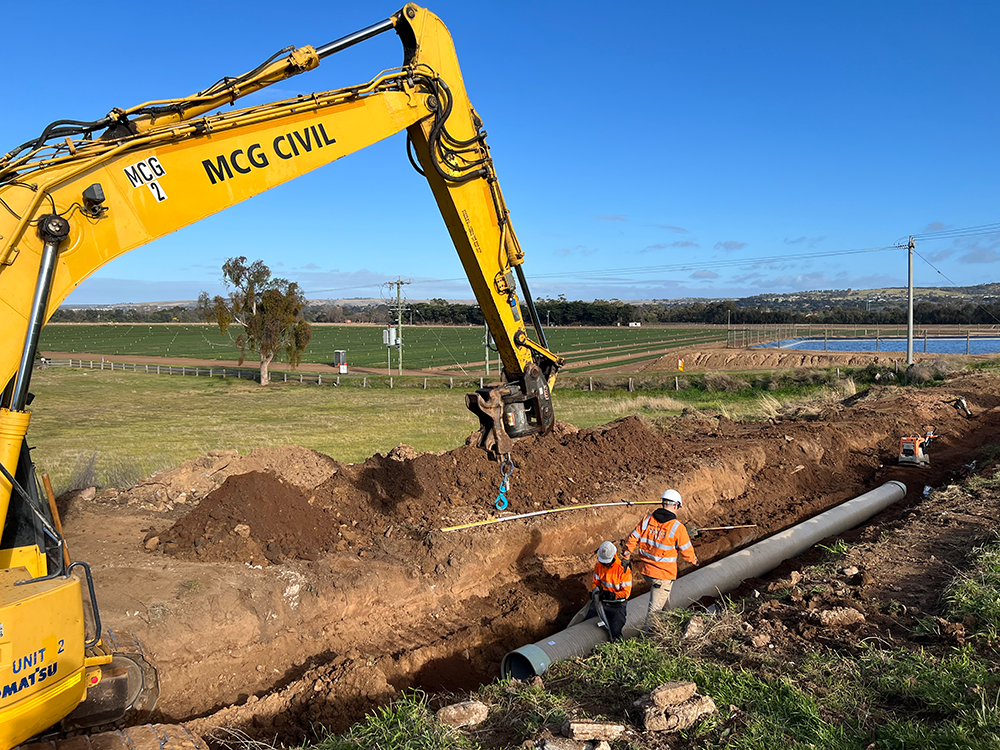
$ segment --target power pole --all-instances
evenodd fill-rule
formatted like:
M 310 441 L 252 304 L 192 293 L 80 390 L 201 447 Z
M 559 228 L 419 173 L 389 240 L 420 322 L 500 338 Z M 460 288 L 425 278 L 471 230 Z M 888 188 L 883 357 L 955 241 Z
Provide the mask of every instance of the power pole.
M 395 311 L 397 315 L 397 333 L 395 346 L 397 347 L 398 374 L 402 375 L 402 353 L 403 349 L 402 328 L 403 313 L 405 309 L 401 291 L 403 285 L 413 283 L 397 277 L 397 281 L 387 282 L 384 284 L 389 287 L 396 286 L 396 298 Z M 390 306 L 390 310 L 394 309 Z
M 906 247 L 908 251 L 908 312 L 907 335 L 907 366 L 914 364 L 913 349 L 913 317 L 914 297 L 913 274 L 913 254 L 915 247 L 915 239 L 910 235 L 906 245 L 897 244 L 895 247 L 900 248 Z
M 488 377 L 490 373 L 490 350 L 491 336 L 489 330 L 488 324 L 485 324 L 484 329 L 485 364 L 485 375 Z

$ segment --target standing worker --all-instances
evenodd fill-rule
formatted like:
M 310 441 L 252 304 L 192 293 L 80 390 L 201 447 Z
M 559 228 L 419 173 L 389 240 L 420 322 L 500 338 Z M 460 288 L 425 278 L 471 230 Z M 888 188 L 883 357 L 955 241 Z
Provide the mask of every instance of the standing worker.
M 661 611 L 668 603 L 673 581 L 677 579 L 677 553 L 694 566 L 699 563 L 687 530 L 677 518 L 676 513 L 682 506 L 682 498 L 679 492 L 668 488 L 661 496 L 661 508 L 646 516 L 635 528 L 626 543 L 623 562 L 627 565 L 631 559 L 632 568 L 645 576 L 652 585 L 646 621 L 646 627 L 650 625 L 652 613 Z
M 598 616 L 603 624 L 609 629 L 609 638 L 614 641 L 622 638 L 622 630 L 626 621 L 627 609 L 626 605 L 632 589 L 632 573 L 617 559 L 617 549 L 611 541 L 605 541 L 599 546 L 593 578 L 592 600 L 584 620 Z

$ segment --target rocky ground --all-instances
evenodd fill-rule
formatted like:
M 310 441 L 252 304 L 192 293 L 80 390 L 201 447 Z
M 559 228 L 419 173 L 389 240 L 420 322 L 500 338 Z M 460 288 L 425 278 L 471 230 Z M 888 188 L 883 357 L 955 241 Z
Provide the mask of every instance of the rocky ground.
M 339 731 L 409 687 L 460 692 L 496 677 L 502 655 L 564 626 L 584 601 L 594 551 L 601 541 L 626 536 L 646 508 L 622 506 L 586 509 L 588 504 L 653 500 L 669 485 L 685 495 L 686 520 L 699 527 L 756 524 L 754 531 L 707 532 L 696 541 L 703 562 L 894 478 L 907 484 L 907 498 L 854 536 L 865 543 L 851 562 L 858 573 L 832 575 L 826 602 L 812 602 L 815 593 L 761 608 L 752 635 L 777 646 L 786 638 L 829 637 L 807 610 L 853 607 L 878 629 L 908 628 L 903 609 L 893 613 L 866 607 L 869 599 L 890 595 L 910 612 L 933 613 L 936 605 L 925 567 L 962 550 L 955 524 L 988 525 L 992 512 L 968 506 L 928 517 L 913 515 L 926 487 L 946 487 L 974 460 L 985 466 L 1000 433 L 1000 377 L 968 372 L 929 388 L 876 387 L 841 402 L 822 403 L 791 418 L 740 424 L 714 414 L 690 413 L 661 429 L 635 417 L 585 431 L 563 424 L 550 436 L 521 440 L 516 447 L 507 514 L 577 509 L 447 532 L 445 528 L 492 519 L 501 470 L 469 445 L 439 454 L 416 454 L 406 446 L 353 465 L 294 446 L 242 455 L 216 451 L 122 491 L 82 492 L 61 499 L 70 553 L 92 564 L 105 624 L 140 637 L 163 676 L 157 721 L 183 723 L 203 735 L 223 725 L 262 739 L 299 743 L 317 722 Z M 939 432 L 927 470 L 896 466 L 900 436 L 920 433 L 927 423 Z M 909 522 L 925 524 L 918 536 L 891 546 L 878 530 Z M 963 396 L 973 412 L 970 419 L 947 402 Z M 795 589 L 792 569 L 777 572 Z

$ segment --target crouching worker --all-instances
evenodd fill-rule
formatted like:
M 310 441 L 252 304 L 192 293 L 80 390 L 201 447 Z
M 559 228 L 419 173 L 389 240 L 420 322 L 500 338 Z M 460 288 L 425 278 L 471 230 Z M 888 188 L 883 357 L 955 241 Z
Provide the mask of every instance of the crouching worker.
M 622 565 L 617 556 L 617 549 L 611 541 L 605 541 L 600 546 L 593 575 L 593 588 L 591 594 L 591 603 L 584 619 L 598 617 L 600 621 L 599 626 L 607 627 L 611 641 L 621 639 L 627 613 L 626 605 L 632 589 L 632 572 Z

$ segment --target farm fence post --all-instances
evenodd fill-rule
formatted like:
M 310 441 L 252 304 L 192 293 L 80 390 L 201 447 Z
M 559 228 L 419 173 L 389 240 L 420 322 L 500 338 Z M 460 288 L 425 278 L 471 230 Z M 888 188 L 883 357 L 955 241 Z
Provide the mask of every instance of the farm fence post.
M 320 374 L 316 377 L 318 377 L 318 385 L 322 386 L 322 375 Z

